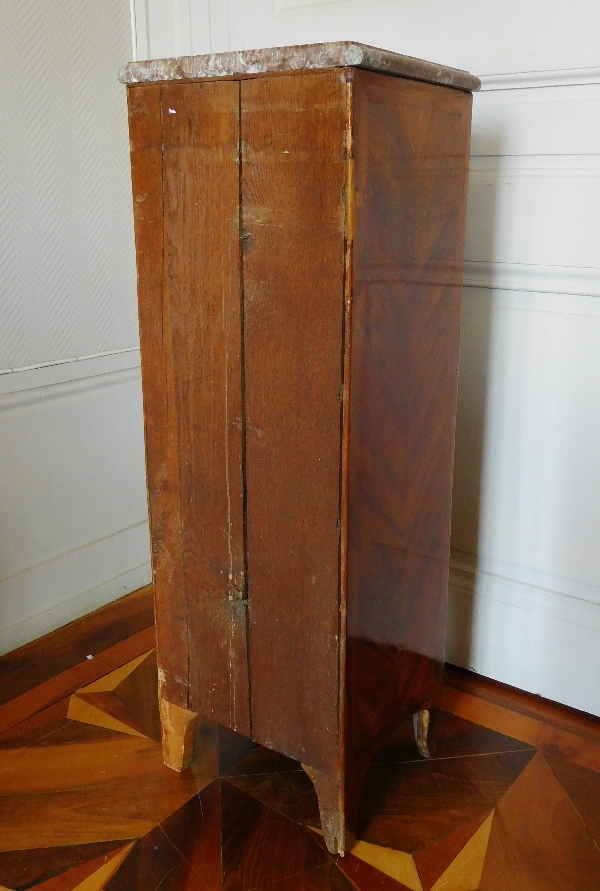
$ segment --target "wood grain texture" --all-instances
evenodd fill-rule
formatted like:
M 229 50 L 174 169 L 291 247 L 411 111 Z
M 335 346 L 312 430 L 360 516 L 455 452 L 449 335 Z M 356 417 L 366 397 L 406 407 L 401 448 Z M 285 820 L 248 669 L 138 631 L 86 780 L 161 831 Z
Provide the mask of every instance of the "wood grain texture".
M 362 796 L 357 837 L 375 844 L 409 853 L 415 853 L 436 842 L 446 835 L 490 813 L 535 755 L 533 750 L 456 758 L 437 759 L 394 765 L 373 765 L 366 774 Z
M 574 734 L 600 744 L 600 718 L 521 690 L 446 663 L 444 674 L 444 687 L 464 692 L 485 702 L 493 703 L 506 709 L 568 733 Z
M 155 630 L 151 626 L 114 645 L 96 656 L 93 660 L 87 660 L 75 665 L 56 676 L 47 680 L 0 706 L 0 731 L 4 731 L 22 722 L 74 692 L 79 688 L 94 681 L 98 678 L 128 661 L 148 651 L 155 644 Z
M 490 833 L 494 814 L 490 814 L 484 823 L 470 839 L 452 862 L 429 891 L 468 891 L 478 891 L 486 856 Z
M 249 719 L 243 509 L 240 268 L 239 233 L 239 85 L 229 82 L 218 84 L 169 84 L 147 95 L 136 88 L 130 91 L 132 133 L 143 127 L 151 129 L 144 157 L 133 139 L 134 192 L 136 220 L 149 497 L 157 614 L 159 675 L 162 697 L 177 706 L 200 712 L 248 735 Z M 145 109 L 153 102 L 150 113 L 135 113 L 135 96 Z
M 172 336 L 173 390 L 177 425 L 182 554 L 189 627 L 188 632 L 190 694 L 189 708 L 240 732 L 250 734 L 249 716 L 245 569 L 243 515 L 241 317 L 239 214 L 239 84 L 221 83 L 163 85 L 161 105 L 166 249 L 164 302 Z
M 106 891 L 155 891 L 159 888 L 171 891 L 221 891 L 220 792 L 218 781 L 192 799 L 168 817 L 138 843 L 117 874 L 106 886 Z
M 424 708 L 441 682 L 443 667 L 462 272 L 471 97 L 461 92 L 356 70 L 354 110 L 355 223 L 354 242 L 349 460 L 347 702 L 347 792 L 349 809 L 356 811 L 360 775 L 373 754 L 406 714 Z
M 110 692 L 80 693 L 70 698 L 69 708 L 67 715 L 69 719 L 104 727 L 126 733 L 135 736 L 144 737 L 145 735 L 135 723 L 120 701 Z
M 501 801 L 495 814 L 479 891 L 548 891 L 592 891 L 600 886 L 600 852 L 562 787 L 557 780 L 542 754 L 538 753 Z
M 136 842 L 131 842 L 115 851 L 97 858 L 68 871 L 45 882 L 38 886 L 41 891 L 102 891 L 111 877 L 118 869 L 130 852 Z
M 176 771 L 181 772 L 190 765 L 194 755 L 194 748 L 197 714 L 168 702 L 163 697 L 159 697 L 159 704 L 162 732 L 162 742 L 164 761 L 166 766 Z
M 588 831 L 600 849 L 600 773 L 577 765 L 558 755 L 545 754 L 546 760 L 583 821 Z
M 163 767 L 160 747 L 152 741 L 66 719 L 64 699 L 4 734 L 0 756 L 0 868 L 0 887 L 25 891 L 30 888 L 69 891 L 75 886 L 92 891 L 222 891 L 222 865 L 226 866 L 227 887 L 284 891 L 464 891 L 478 887 L 485 891 L 595 891 L 600 885 L 597 839 L 600 832 L 600 772 L 580 767 L 561 755 L 535 751 L 505 734 L 445 712 L 436 713 L 438 752 L 432 762 L 419 759 L 412 743 L 410 717 L 367 774 L 362 804 L 363 839 L 350 840 L 348 855 L 337 861 L 326 852 L 313 785 L 298 763 L 266 748 L 256 747 L 232 768 L 233 749 L 243 752 L 243 740 L 230 733 L 222 781 L 196 767 L 179 776 Z M 134 720 L 146 713 L 146 699 L 157 692 L 151 657 L 144 649 L 140 657 L 124 655 L 122 665 L 90 685 L 94 692 L 124 699 Z M 473 678 L 479 689 L 482 721 L 494 706 L 496 720 L 503 714 L 534 724 L 541 738 L 542 713 L 548 712 L 547 734 L 555 734 L 551 703 L 541 702 L 537 721 L 521 713 L 530 700 L 513 689 L 514 712 L 484 697 L 496 695 L 494 684 Z M 135 838 L 139 838 L 109 880 L 100 870 Z M 596 747 L 583 723 L 577 754 Z M 86 665 L 101 664 L 103 653 Z M 32 652 L 34 670 L 41 656 Z M 512 729 L 509 719 L 498 731 Z
M 427 708 L 440 685 L 443 659 L 467 167 L 471 98 L 464 92 L 354 68 L 232 80 L 145 85 L 158 123 L 138 115 L 152 146 L 138 163 L 156 166 L 158 132 L 160 168 L 153 197 L 135 188 L 144 275 L 148 277 L 151 307 L 140 284 L 140 311 L 158 348 L 143 372 L 148 394 L 147 416 L 150 504 L 159 519 L 153 526 L 157 596 L 159 680 L 162 702 L 205 716 L 301 762 L 318 782 L 323 828 L 331 851 L 343 835 L 343 812 L 355 827 L 362 776 L 371 758 L 406 715 Z M 158 195 L 156 210 L 152 250 L 144 240 L 147 210 Z
M 344 200 L 347 120 L 344 73 L 330 72 L 242 81 L 242 200 L 244 239 L 244 322 L 245 356 L 248 575 L 253 739 L 329 774 L 338 767 L 340 459 L 340 410 L 344 308 Z
M 164 229 L 161 109 L 161 86 L 129 88 L 128 94 L 133 200 L 137 269 L 147 482 L 159 666 L 161 670 L 164 696 L 184 709 L 188 704 L 188 621 L 184 585 L 181 534 L 181 514 L 178 465 L 178 428 L 174 395 L 173 342 L 168 310 L 163 304 L 164 261 L 166 250 Z
M 439 698 L 442 707 L 449 712 L 493 730 L 507 733 L 515 739 L 541 749 L 551 754 L 559 754 L 584 767 L 600 771 L 600 744 L 596 738 L 591 739 L 586 729 L 585 736 L 580 736 L 577 732 L 567 731 L 555 726 L 555 722 L 549 723 L 525 713 L 525 705 L 518 711 L 500 705 L 495 702 L 449 687 L 443 687 Z M 551 712 L 553 704 L 548 703 L 548 707 Z M 590 723 L 595 720 L 590 715 Z
M 350 891 L 351 885 L 337 871 L 336 866 L 304 827 L 272 810 L 227 783 L 222 784 L 223 888 L 229 891 L 250 891 L 261 888 L 277 891 L 328 891 L 333 888 L 337 891 Z
M 7 887 L 18 889 L 31 887 L 41 882 L 47 881 L 62 873 L 79 867 L 101 856 L 108 855 L 122 847 L 122 843 L 113 841 L 79 846 L 66 846 L 50 851 L 46 848 L 0 853 L 0 879 Z
M 532 747 L 517 740 L 440 710 L 435 710 L 432 716 L 432 733 L 436 741 L 435 758 L 447 758 L 531 749 Z M 415 748 L 412 721 L 409 717 L 400 724 L 390 741 L 375 756 L 372 764 L 387 764 L 416 761 L 417 756 Z
M 29 690 L 84 661 L 89 655 L 96 656 L 108 648 L 153 625 L 154 621 L 153 594 L 152 586 L 147 586 L 114 602 L 0 658 L 0 705 L 23 694 Z
M 0 798 L 0 850 L 4 851 L 53 846 L 86 844 L 104 841 L 138 838 L 146 834 L 163 819 L 194 796 L 202 786 L 191 769 L 179 775 L 164 767 L 160 746 L 152 741 L 120 734 L 113 739 L 81 741 L 68 745 L 43 746 L 1 753 L 2 791 Z
M 414 859 L 424 891 L 429 891 L 442 877 L 487 820 L 489 824 L 484 831 L 486 844 L 489 837 L 489 832 L 494 811 L 490 813 L 483 813 L 474 821 L 463 826 L 416 853 Z M 484 860 L 483 856 L 480 860 L 479 879 Z M 473 883 L 473 888 L 477 888 L 478 882 Z

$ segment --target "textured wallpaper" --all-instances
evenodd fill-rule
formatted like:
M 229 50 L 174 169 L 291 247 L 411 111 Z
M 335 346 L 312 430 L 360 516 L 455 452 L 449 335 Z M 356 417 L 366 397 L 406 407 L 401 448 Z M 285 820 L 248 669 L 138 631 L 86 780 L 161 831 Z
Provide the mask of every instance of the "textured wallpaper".
M 0 8 L 0 369 L 16 368 L 137 346 L 138 340 L 135 292 L 135 266 L 131 206 L 125 88 L 116 81 L 119 67 L 132 57 L 129 0 L 3 0 Z

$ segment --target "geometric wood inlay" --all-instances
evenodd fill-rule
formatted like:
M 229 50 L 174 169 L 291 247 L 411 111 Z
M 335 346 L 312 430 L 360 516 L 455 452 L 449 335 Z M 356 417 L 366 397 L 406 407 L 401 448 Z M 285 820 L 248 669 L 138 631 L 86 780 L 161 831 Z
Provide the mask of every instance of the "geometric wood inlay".
M 146 737 L 143 733 L 135 727 L 119 700 L 112 693 L 89 693 L 84 695 L 75 694 L 71 696 L 67 715 L 69 719 L 121 732 L 140 737 Z
M 92 683 L 80 689 L 78 692 L 84 693 L 99 692 L 113 692 L 119 685 L 127 677 L 146 659 L 152 654 L 153 650 L 149 650 L 136 658 Z
M 107 855 L 96 859 L 36 886 L 41 891 L 102 891 L 106 884 L 118 869 L 133 847 L 136 842 L 132 842 Z
M 424 891 L 430 891 L 437 883 L 441 876 L 445 875 L 447 870 L 484 823 L 490 817 L 490 813 L 484 813 L 474 821 L 445 836 L 437 842 L 416 853 L 414 858 Z M 480 864 L 483 868 L 483 859 Z
M 348 852 L 386 875 L 405 885 L 413 891 L 424 891 L 412 856 L 406 853 L 383 847 L 367 842 L 358 840 L 348 844 Z
M 494 817 L 492 812 L 467 843 L 463 849 L 438 880 L 430 891 L 477 891 L 481 879 L 488 842 Z
M 600 801 L 600 773 L 572 761 L 593 761 L 590 755 L 600 743 L 600 722 L 590 717 L 570 752 L 536 751 L 506 735 L 524 717 L 515 712 L 513 725 L 487 721 L 487 702 L 468 720 L 441 711 L 434 716 L 439 755 L 429 762 L 417 758 L 408 724 L 368 772 L 361 803 L 362 833 L 342 859 L 326 852 L 313 786 L 297 762 L 261 747 L 248 751 L 246 740 L 219 738 L 221 770 L 198 759 L 180 776 L 163 767 L 158 731 L 155 654 L 145 644 L 144 652 L 114 671 L 61 701 L 39 699 L 44 709 L 4 733 L 0 749 L 0 891 L 192 891 L 216 891 L 224 885 L 231 891 L 432 891 L 595 891 L 600 885 Z M 113 730 L 66 718 L 68 705 L 71 714 L 95 708 L 98 724 L 113 718 Z M 214 750 L 207 736 L 198 752 Z M 549 723 L 545 732 L 548 738 L 555 731 Z M 33 687 L 33 700 L 42 695 Z
M 600 887 L 600 854 L 579 815 L 549 766 L 542 753 L 537 753 L 500 802 L 495 813 L 480 885 L 481 891 L 568 891 L 590 891 Z

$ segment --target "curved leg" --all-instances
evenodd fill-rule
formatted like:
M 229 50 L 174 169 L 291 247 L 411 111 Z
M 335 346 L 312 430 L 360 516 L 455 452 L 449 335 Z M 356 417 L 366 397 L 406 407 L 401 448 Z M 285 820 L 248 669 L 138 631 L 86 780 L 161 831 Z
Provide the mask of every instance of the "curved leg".
M 327 848 L 330 853 L 344 856 L 345 844 L 344 786 L 341 777 L 327 774 L 302 764 L 303 768 L 313 783 L 317 795 L 322 828 Z
M 432 755 L 428 739 L 428 735 L 430 723 L 430 713 L 429 709 L 423 709 L 413 715 L 413 724 L 416 743 L 419 753 L 425 758 L 430 759 Z

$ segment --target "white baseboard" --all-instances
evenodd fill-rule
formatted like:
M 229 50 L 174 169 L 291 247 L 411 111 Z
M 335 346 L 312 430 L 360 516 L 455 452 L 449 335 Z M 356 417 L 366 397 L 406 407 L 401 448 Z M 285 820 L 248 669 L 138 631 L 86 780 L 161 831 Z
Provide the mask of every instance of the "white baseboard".
M 0 653 L 8 652 L 150 582 L 150 557 L 144 463 L 143 430 L 139 351 L 133 350 L 34 369 L 22 369 L 0 376 L 0 592 Z
M 600 588 L 590 589 L 587 597 L 579 597 L 565 591 L 479 569 L 475 556 L 453 551 L 451 559 L 446 657 L 448 662 L 592 714 L 600 715 L 600 687 L 597 682 L 600 672 Z M 575 584 L 563 587 L 577 588 Z
M 47 608 L 0 630 L 0 656 L 57 629 L 150 583 L 151 579 L 150 563 L 146 562 L 140 566 L 126 571 L 91 588 L 78 592 L 67 600 L 65 592 L 53 600 Z

